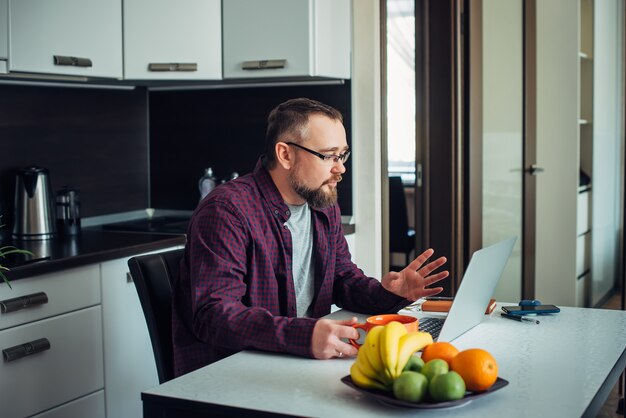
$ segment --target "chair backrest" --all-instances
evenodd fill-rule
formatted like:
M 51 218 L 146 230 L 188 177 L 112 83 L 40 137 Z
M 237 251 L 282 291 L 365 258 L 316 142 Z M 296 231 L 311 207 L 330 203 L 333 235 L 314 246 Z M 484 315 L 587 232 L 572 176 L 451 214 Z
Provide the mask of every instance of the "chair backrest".
M 171 315 L 172 283 L 178 272 L 183 253 L 182 249 L 134 257 L 128 260 L 129 269 L 137 290 L 148 328 L 156 363 L 158 376 L 160 384 L 174 378 L 173 365 L 173 357 Z

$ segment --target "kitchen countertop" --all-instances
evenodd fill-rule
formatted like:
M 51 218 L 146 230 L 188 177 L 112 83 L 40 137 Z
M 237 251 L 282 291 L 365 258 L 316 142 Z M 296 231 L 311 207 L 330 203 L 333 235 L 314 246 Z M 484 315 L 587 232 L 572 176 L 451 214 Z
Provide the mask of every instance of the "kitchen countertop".
M 138 219 L 94 226 L 84 226 L 80 234 L 74 237 L 59 237 L 46 240 L 13 240 L 8 230 L 0 231 L 0 247 L 12 246 L 33 252 L 34 256 L 12 255 L 0 259 L 0 263 L 11 270 L 4 272 L 9 280 L 13 280 L 125 257 L 185 244 L 186 239 L 184 235 L 190 216 L 171 216 L 155 217 L 151 219 Z M 355 233 L 355 227 L 350 217 L 342 217 L 342 228 L 345 235 Z
M 186 239 L 184 235 L 174 235 L 168 234 L 120 232 L 106 231 L 99 228 L 83 228 L 80 235 L 73 237 L 61 237 L 53 239 L 35 241 L 13 240 L 8 233 L 0 237 L 0 247 L 7 246 L 15 246 L 21 249 L 29 250 L 35 254 L 30 261 L 26 261 L 22 258 L 11 258 L 1 259 L 0 263 L 9 268 L 5 273 L 9 280 L 14 280 L 94 263 L 131 256 L 143 253 L 185 244 Z

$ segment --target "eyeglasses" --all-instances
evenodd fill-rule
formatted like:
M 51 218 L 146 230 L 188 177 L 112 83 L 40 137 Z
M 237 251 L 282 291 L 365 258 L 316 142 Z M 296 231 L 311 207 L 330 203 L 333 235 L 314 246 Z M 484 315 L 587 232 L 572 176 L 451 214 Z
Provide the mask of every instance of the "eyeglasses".
M 351 153 L 350 149 L 346 151 L 342 154 L 338 155 L 330 154 L 332 155 L 326 155 L 310 149 L 293 142 L 285 142 L 286 144 L 295 146 L 311 154 L 316 156 L 326 163 L 330 162 L 335 163 L 342 162 L 342 165 L 346 163 Z

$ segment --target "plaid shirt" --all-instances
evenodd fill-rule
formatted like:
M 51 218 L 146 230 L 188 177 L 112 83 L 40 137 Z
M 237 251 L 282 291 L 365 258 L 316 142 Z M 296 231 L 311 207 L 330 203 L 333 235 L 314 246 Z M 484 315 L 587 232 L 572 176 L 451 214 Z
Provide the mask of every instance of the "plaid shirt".
M 292 238 L 285 224 L 291 214 L 260 159 L 253 173 L 221 185 L 199 204 L 190 223 L 185 251 L 173 292 L 173 340 L 175 375 L 181 375 L 244 349 L 257 349 L 311 357 L 311 338 L 316 319 L 296 317 L 296 304 L 292 270 Z M 355 312 L 376 314 L 397 311 L 411 302 L 385 290 L 377 279 L 368 277 L 352 263 L 347 244 L 342 232 L 339 207 L 311 210 L 314 241 L 315 291 L 311 312 L 315 318 L 329 314 L 332 303 Z

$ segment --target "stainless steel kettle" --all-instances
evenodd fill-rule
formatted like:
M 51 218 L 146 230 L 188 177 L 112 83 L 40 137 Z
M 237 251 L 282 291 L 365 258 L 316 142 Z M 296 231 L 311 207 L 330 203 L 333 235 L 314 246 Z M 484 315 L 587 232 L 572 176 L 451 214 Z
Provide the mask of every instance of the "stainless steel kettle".
M 22 169 L 19 171 L 16 177 L 14 222 L 13 231 L 13 238 L 27 240 L 40 240 L 52 238 L 56 235 L 55 214 L 52 197 L 50 177 L 47 169 L 39 167 L 33 166 Z

